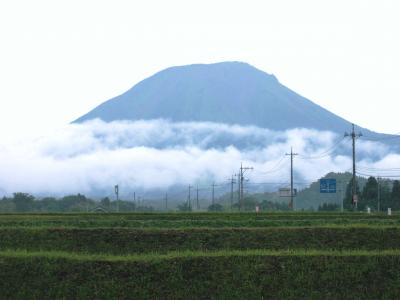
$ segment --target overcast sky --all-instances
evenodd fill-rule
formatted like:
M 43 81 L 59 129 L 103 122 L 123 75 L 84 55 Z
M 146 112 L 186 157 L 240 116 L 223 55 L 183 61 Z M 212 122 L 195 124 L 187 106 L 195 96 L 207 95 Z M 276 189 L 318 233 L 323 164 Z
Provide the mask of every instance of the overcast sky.
M 400 83 L 400 1 L 323 1 L 319 0 L 265 1 L 202 0 L 136 1 L 66 1 L 44 0 L 28 1 L 0 1 L 0 143 L 29 136 L 42 135 L 61 127 L 108 99 L 122 93 L 141 80 L 167 67 L 195 63 L 208 63 L 234 60 L 247 62 L 269 73 L 273 73 L 283 84 L 320 105 L 349 120 L 375 131 L 390 133 L 399 133 Z

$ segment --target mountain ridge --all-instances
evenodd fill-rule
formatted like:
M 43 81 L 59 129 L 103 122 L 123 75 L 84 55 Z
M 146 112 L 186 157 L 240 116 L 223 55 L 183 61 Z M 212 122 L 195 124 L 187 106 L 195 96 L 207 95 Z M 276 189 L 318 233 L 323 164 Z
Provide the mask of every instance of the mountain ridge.
M 310 128 L 320 130 L 327 130 L 339 133 L 350 130 L 351 122 L 346 120 L 284 86 L 276 77 L 243 62 L 232 61 L 209 64 L 194 64 L 167 68 L 141 81 L 124 93 L 101 104 L 86 114 L 77 119 L 72 123 L 78 123 L 97 118 L 107 122 L 119 120 L 132 120 L 165 119 L 176 122 L 189 121 L 202 121 L 243 125 L 251 125 L 274 130 L 285 130 L 293 128 Z M 370 136 L 379 135 L 362 127 L 362 131 L 367 131 Z

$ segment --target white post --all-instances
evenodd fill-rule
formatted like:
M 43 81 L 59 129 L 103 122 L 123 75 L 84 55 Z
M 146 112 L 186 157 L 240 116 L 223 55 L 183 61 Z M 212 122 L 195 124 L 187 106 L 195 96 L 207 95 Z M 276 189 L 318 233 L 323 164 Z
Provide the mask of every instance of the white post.
M 392 214 L 391 208 L 388 208 L 388 212 L 387 210 L 388 216 L 389 216 L 393 215 Z

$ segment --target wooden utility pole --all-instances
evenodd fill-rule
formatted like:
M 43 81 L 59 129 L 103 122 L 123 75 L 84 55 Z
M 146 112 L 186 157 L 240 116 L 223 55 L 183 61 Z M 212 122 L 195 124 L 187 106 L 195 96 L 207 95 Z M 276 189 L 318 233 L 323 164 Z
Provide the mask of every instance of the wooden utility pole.
M 114 190 L 115 188 L 116 200 L 116 211 L 119 212 L 119 186 L 117 185 L 115 185 Z
M 354 209 L 357 210 L 357 206 L 358 198 L 357 191 L 356 186 L 357 188 L 356 175 L 356 152 L 355 148 L 356 142 L 355 144 L 356 139 L 362 136 L 362 133 L 355 134 L 355 127 L 353 123 L 352 126 L 352 131 L 350 134 L 346 132 L 344 136 L 346 137 L 349 136 L 352 138 L 352 158 L 353 156 L 352 173 L 352 204 Z
M 213 181 L 212 186 L 212 205 L 216 204 L 215 203 L 215 187 L 216 185 Z
M 236 184 L 235 178 L 236 174 L 232 175 L 232 176 L 230 180 L 231 188 L 230 203 L 231 201 L 230 205 L 231 203 L 231 210 L 233 210 L 233 186 L 235 182 Z
M 192 187 L 189 183 L 188 190 L 188 205 L 190 211 L 191 209 L 191 189 Z
M 197 210 L 200 210 L 199 199 L 199 188 L 197 184 L 196 189 L 196 200 Z
M 239 205 L 239 209 L 242 210 L 243 203 L 244 189 L 244 173 L 248 170 L 253 170 L 253 167 L 243 167 L 242 163 L 241 162 L 240 173 L 240 194 Z
M 294 191 L 293 174 L 293 157 L 298 155 L 297 153 L 293 153 L 293 149 L 291 147 L 291 151 L 290 153 L 286 153 L 286 155 L 290 155 L 291 164 L 290 175 L 290 205 L 293 210 L 295 210 L 294 199 Z

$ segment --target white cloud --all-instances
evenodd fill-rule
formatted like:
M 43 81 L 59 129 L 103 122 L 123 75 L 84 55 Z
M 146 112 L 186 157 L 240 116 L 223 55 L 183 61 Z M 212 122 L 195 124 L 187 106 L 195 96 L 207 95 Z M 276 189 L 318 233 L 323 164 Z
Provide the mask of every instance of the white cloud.
M 8 193 L 19 191 L 35 193 L 60 195 L 70 193 L 87 193 L 109 191 L 117 183 L 126 189 L 166 189 L 177 184 L 225 182 L 238 170 L 242 161 L 244 165 L 254 167 L 254 171 L 246 173 L 251 182 L 287 182 L 289 178 L 289 157 L 285 157 L 285 153 L 290 152 L 291 147 L 301 155 L 295 158 L 295 172 L 297 181 L 313 181 L 331 171 L 342 172 L 351 169 L 351 145 L 349 140 L 340 142 L 341 137 L 331 132 L 323 132 L 307 129 L 296 129 L 280 132 L 249 126 L 235 126 L 204 122 L 173 123 L 163 120 L 105 123 L 97 119 L 83 124 L 72 124 L 50 136 L 16 145 L 0 148 L 0 189 Z M 361 141 L 358 145 L 359 153 L 370 153 L 375 150 L 374 157 L 379 157 L 373 161 L 363 158 L 360 164 L 368 168 L 386 168 L 399 165 L 400 155 L 390 153 L 386 145 Z

